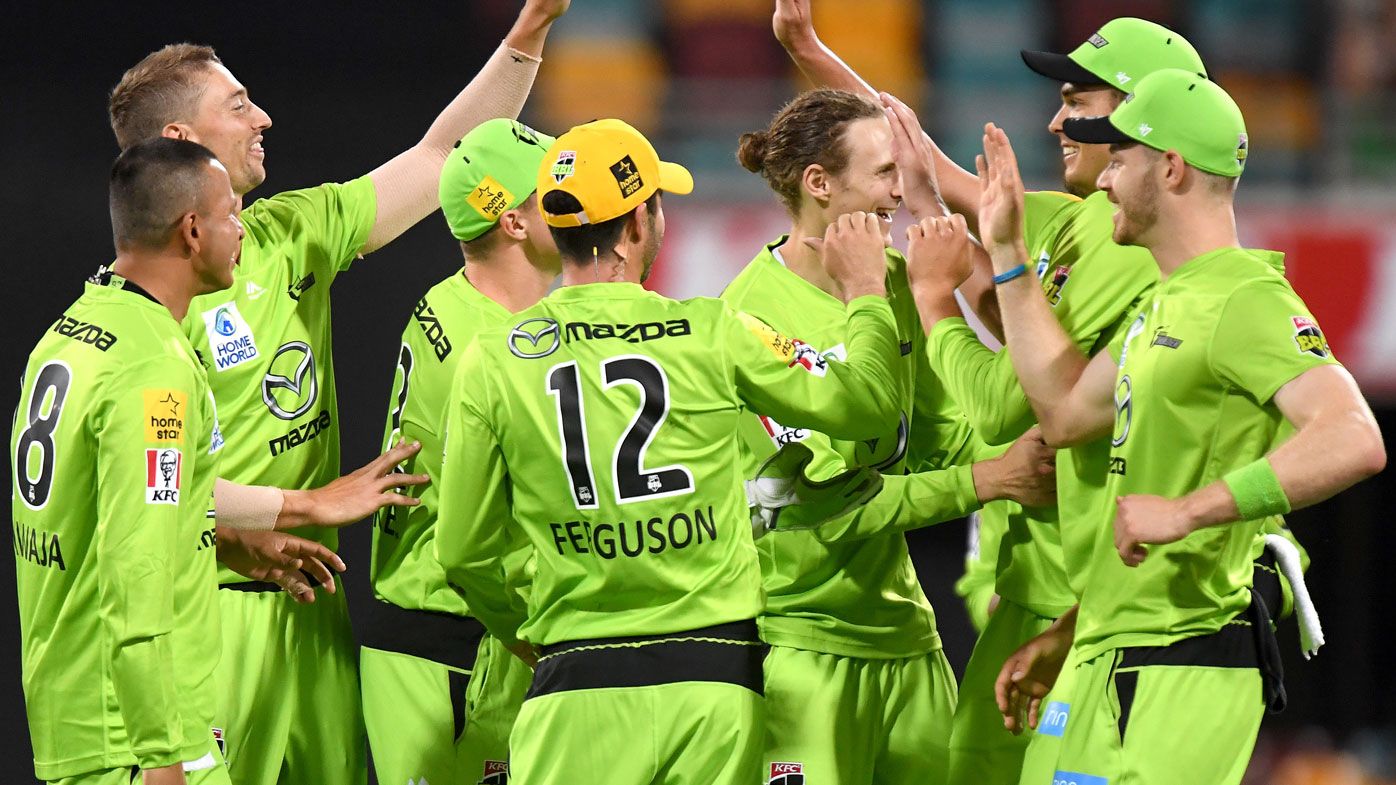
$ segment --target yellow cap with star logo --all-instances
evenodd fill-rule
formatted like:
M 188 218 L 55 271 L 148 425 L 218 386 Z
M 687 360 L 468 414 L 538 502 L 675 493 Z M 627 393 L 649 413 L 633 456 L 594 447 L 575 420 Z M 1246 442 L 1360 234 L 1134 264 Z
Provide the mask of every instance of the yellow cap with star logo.
M 682 195 L 693 191 L 693 179 L 688 170 L 677 164 L 661 161 L 653 146 L 641 133 L 620 119 L 603 119 L 575 127 L 557 138 L 548 150 L 538 171 L 537 190 L 541 212 L 548 225 L 561 228 L 600 223 L 625 215 L 659 190 Z M 562 191 L 574 197 L 582 207 L 575 213 L 553 214 L 542 209 L 542 198 L 552 191 Z

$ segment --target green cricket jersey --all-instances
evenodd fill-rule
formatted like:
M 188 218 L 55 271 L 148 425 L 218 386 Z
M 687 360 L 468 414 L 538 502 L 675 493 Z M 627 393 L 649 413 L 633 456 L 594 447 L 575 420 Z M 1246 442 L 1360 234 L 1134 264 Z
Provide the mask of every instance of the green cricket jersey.
M 1278 253 L 1228 248 L 1210 252 L 1187 262 L 1161 283 L 1125 334 L 1109 346 L 1120 365 L 1115 394 L 1117 412 L 1105 492 L 1108 499 L 1131 494 L 1153 494 L 1171 498 L 1183 496 L 1270 452 L 1285 421 L 1272 399 L 1282 386 L 1312 368 L 1336 363 L 1315 319 L 1278 270 L 1282 256 Z M 1173 544 L 1151 546 L 1148 558 L 1137 568 L 1126 567 L 1114 549 L 1114 503 L 1103 505 L 1096 517 L 1094 550 L 1088 570 L 1075 634 L 1081 662 L 1113 647 L 1166 645 L 1181 639 L 1215 632 L 1249 605 L 1253 559 L 1261 549 L 1259 534 L 1266 521 L 1249 521 L 1202 529 Z
M 1146 249 L 1116 245 L 1112 240 L 1114 207 L 1100 191 L 1083 200 L 1060 192 L 1034 192 L 1026 195 L 1025 240 L 1044 292 L 1061 326 L 1084 354 L 1094 356 L 1128 325 L 1143 298 L 1158 281 L 1158 267 Z M 1057 617 L 1072 606 L 1084 585 L 1084 573 L 1094 539 L 1092 526 L 1072 524 L 1094 519 L 1094 510 L 1101 502 L 1108 460 L 1108 439 L 1057 452 L 1058 507 L 1028 509 L 1007 500 L 984 506 L 981 525 L 1002 532 L 997 566 L 996 593 L 1042 616 Z M 936 324 L 929 338 L 931 364 L 982 437 L 993 444 L 1015 439 L 1036 421 L 1007 353 L 988 350 L 962 319 L 948 319 Z
M 511 312 L 476 289 L 461 270 L 432 287 L 414 308 L 413 318 L 404 330 L 384 437 L 385 451 L 400 439 L 420 441 L 423 449 L 402 467 L 408 473 L 428 473 L 431 483 L 411 488 L 405 491 L 421 500 L 417 507 L 387 507 L 377 513 L 373 535 L 372 580 L 375 596 L 404 608 L 470 615 L 465 600 L 448 585 L 434 550 L 435 526 L 439 504 L 444 417 L 453 378 L 460 357 L 479 331 L 506 322 Z
M 897 350 L 891 310 L 881 297 L 858 297 L 840 315 L 849 325 L 850 363 L 828 363 L 816 353 L 714 299 L 670 300 L 633 284 L 601 283 L 563 287 L 499 328 L 482 331 L 462 357 L 448 405 L 446 455 L 442 472 L 437 551 L 449 581 L 468 596 L 471 610 L 500 640 L 548 644 L 572 640 L 677 632 L 757 617 L 762 607 L 761 580 L 743 486 L 737 429 L 744 407 L 849 438 L 870 437 L 894 426 L 898 409 L 894 385 Z M 504 566 L 505 557 L 521 542 L 531 543 L 537 563 L 526 610 Z
M 303 490 L 324 485 L 339 476 L 339 428 L 331 347 L 330 284 L 360 254 L 376 216 L 376 199 L 372 181 L 366 176 L 353 181 L 282 193 L 253 203 L 240 214 L 246 233 L 231 289 L 194 298 L 183 327 L 202 360 L 225 426 L 228 448 L 222 462 L 223 477 L 239 483 Z M 309 527 L 294 533 L 336 547 L 338 533 L 333 529 Z M 219 580 L 226 583 L 248 580 L 220 567 Z
M 757 542 L 768 605 L 759 620 L 763 639 L 773 644 L 854 657 L 901 658 L 938 650 L 940 643 L 932 607 L 920 587 L 901 528 L 851 540 L 841 535 L 846 522 L 876 515 L 866 509 L 824 527 L 769 536 Z M 970 444 L 969 425 L 951 405 L 927 364 L 919 317 L 907 283 L 904 257 L 888 249 L 888 298 L 896 320 L 899 345 L 895 392 L 901 416 L 896 426 L 867 441 L 832 441 L 814 430 L 783 425 L 773 413 L 755 409 L 759 417 L 748 417 L 743 428 L 743 464 L 747 476 L 754 476 L 761 462 L 781 444 L 801 440 L 818 456 L 808 472 L 814 478 L 829 476 L 851 465 L 873 466 L 888 475 L 904 475 L 909 468 L 944 468 Z M 835 364 L 852 356 L 842 302 L 789 270 L 777 257 L 785 236 L 765 248 L 728 286 L 721 297 L 733 307 L 810 346 Z M 974 499 L 972 478 L 966 465 L 956 476 L 958 484 Z M 902 485 L 886 487 L 879 497 L 895 494 Z
M 221 442 L 204 372 L 170 311 L 120 276 L 99 274 L 38 342 L 26 366 L 10 444 L 15 477 L 12 510 L 26 703 L 37 778 L 51 780 L 119 766 L 150 768 L 198 759 L 209 752 L 214 701 L 212 674 L 221 650 L 215 576 L 215 535 L 208 517 Z

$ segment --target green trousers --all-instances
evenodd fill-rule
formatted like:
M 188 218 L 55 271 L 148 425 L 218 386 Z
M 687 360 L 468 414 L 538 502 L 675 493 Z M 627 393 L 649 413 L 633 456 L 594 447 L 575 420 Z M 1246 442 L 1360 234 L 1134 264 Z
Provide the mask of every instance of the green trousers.
M 955 677 L 942 651 L 904 659 L 865 659 L 773 646 L 765 662 L 766 726 L 762 781 L 778 785 L 872 785 L 943 783 L 948 763 L 948 745 L 956 701 Z
M 283 592 L 219 589 L 223 649 L 217 675 L 218 699 L 214 724 L 224 734 L 229 775 L 236 785 L 361 785 L 367 781 L 366 741 L 360 702 L 357 656 L 341 584 L 336 595 L 319 593 L 314 604 L 300 605 Z
M 472 670 L 464 670 L 407 654 L 364 647 L 360 650 L 360 674 L 364 716 L 375 770 L 379 783 L 418 783 L 503 785 L 508 776 L 509 736 L 533 672 L 492 637 L 486 636 L 480 643 Z

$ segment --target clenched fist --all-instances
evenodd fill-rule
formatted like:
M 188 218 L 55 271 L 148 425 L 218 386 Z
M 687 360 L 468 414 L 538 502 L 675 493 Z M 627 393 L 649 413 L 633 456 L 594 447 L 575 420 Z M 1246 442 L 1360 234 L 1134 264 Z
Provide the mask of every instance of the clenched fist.
M 875 213 L 854 212 L 842 215 L 827 228 L 821 247 L 821 256 L 824 269 L 840 288 L 841 297 L 845 303 L 864 295 L 885 295 L 886 260 L 882 221 Z
M 941 291 L 954 290 L 970 278 L 973 271 L 971 244 L 966 222 L 962 215 L 954 214 L 949 216 L 925 218 L 908 228 L 908 278 L 912 288 L 929 287 Z

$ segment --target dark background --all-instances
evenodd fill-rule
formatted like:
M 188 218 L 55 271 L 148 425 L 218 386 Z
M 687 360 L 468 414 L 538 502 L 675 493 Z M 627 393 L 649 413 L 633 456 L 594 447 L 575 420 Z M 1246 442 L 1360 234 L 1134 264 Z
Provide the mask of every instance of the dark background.
M 271 5 L 65 4 L 61 13 L 42 5 L 5 5 L 0 65 L 0 117 L 7 140 L 0 148 L 0 219 L 3 223 L 4 334 L 1 379 L 18 380 L 25 357 L 40 335 L 81 290 L 83 278 L 112 256 L 106 209 L 106 177 L 116 150 L 105 116 L 106 94 L 127 67 L 165 43 L 182 40 L 211 44 L 276 124 L 266 133 L 268 179 L 248 200 L 280 191 L 359 176 L 416 141 L 447 101 L 471 78 L 511 24 L 518 2 L 414 2 L 391 9 L 376 3 L 287 3 Z M 1257 765 L 1263 766 L 1268 749 L 1373 743 L 1388 750 L 1390 735 L 1371 737 L 1371 729 L 1391 728 L 1389 674 L 1393 660 L 1386 643 L 1396 592 L 1388 575 L 1387 511 L 1392 509 L 1389 472 L 1317 508 L 1295 514 L 1290 521 L 1313 557 L 1309 583 L 1324 620 L 1329 644 L 1315 661 L 1300 661 L 1292 623 L 1282 630 L 1291 708 L 1268 720 Z M 359 466 L 377 452 L 399 335 L 419 294 L 459 266 L 459 253 L 438 216 L 431 216 L 387 248 L 360 262 L 336 284 L 334 308 L 345 469 Z M 952 586 L 961 571 L 966 530 L 957 522 L 910 536 L 921 579 L 936 608 L 950 661 L 961 671 L 974 639 Z M 0 735 L 3 739 L 0 782 L 29 781 L 31 756 L 23 711 L 11 561 L 0 561 Z M 366 595 L 369 528 L 362 524 L 343 533 L 351 606 Z M 1377 409 L 1386 433 L 1394 426 L 1392 409 Z M 573 15 L 587 13 L 588 0 L 574 0 Z M 683 210 L 677 204 L 668 221 L 683 222 Z

